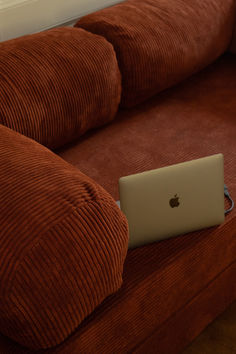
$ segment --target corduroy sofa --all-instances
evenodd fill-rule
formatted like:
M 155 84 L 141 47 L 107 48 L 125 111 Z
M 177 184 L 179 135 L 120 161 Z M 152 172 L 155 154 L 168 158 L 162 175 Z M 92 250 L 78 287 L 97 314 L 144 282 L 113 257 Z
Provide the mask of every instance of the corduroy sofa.
M 73 28 L 60 28 L 0 43 L 0 285 L 0 353 L 59 353 L 63 354 L 92 353 L 151 353 L 170 354 L 179 353 L 219 314 L 236 299 L 236 210 L 230 213 L 222 225 L 133 249 L 128 251 L 128 223 L 118 206 L 118 177 L 223 152 L 225 161 L 225 181 L 233 198 L 236 198 L 236 56 L 229 51 L 234 29 L 236 4 L 234 0 L 130 0 L 81 18 Z

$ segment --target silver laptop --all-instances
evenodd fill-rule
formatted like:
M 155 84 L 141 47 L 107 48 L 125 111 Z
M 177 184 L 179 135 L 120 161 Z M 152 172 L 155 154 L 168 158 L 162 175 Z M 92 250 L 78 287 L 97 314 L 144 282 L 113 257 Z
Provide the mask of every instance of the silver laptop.
M 120 206 L 127 218 L 129 226 L 129 248 L 131 248 L 197 230 L 221 224 L 224 220 L 225 216 L 224 211 L 224 179 L 223 154 L 217 154 L 211 156 L 162 168 L 128 176 L 119 179 Z

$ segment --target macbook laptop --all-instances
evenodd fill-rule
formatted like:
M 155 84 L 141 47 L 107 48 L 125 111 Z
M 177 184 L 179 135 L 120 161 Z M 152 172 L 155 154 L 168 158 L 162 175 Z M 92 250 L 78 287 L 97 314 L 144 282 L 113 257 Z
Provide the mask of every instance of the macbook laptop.
M 129 226 L 129 248 L 131 248 L 197 230 L 221 224 L 224 220 L 225 216 L 224 211 L 224 179 L 223 154 L 217 154 L 211 156 L 136 174 L 125 177 L 119 178 L 120 206 L 127 218 Z

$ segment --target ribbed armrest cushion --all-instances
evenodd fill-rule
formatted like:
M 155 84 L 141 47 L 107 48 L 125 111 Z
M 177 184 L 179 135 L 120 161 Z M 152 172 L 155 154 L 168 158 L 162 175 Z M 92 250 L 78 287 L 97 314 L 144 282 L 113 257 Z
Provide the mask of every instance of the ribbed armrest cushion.
M 122 97 L 121 104 L 125 107 L 130 107 L 142 102 L 161 91 L 179 82 L 208 65 L 224 52 L 228 46 L 231 39 L 234 19 L 235 0 L 130 0 L 84 17 L 77 22 L 76 26 L 103 36 L 114 45 L 122 76 Z
M 88 130 L 105 124 L 114 118 L 120 101 L 121 87 L 121 80 L 115 52 L 111 44 L 103 38 L 80 29 L 68 28 L 59 28 L 0 43 L 0 95 L 1 99 L 0 112 L 0 123 L 33 139 L 50 148 L 57 148 L 78 138 Z
M 51 347 L 60 343 L 76 329 L 83 320 L 87 316 L 109 295 L 117 291 L 122 283 L 123 264 L 126 256 L 128 243 L 128 229 L 126 219 L 110 195 L 101 187 L 78 170 L 44 147 L 34 141 L 0 125 L 0 263 L 0 332 L 25 346 L 35 349 Z

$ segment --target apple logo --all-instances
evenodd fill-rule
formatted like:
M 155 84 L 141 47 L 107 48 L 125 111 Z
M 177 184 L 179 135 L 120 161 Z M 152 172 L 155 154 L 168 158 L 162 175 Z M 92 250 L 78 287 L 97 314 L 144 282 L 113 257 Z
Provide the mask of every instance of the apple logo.
M 172 197 L 169 202 L 169 203 L 172 208 L 177 207 L 181 204 L 179 202 L 179 198 L 176 193 L 173 199 Z

